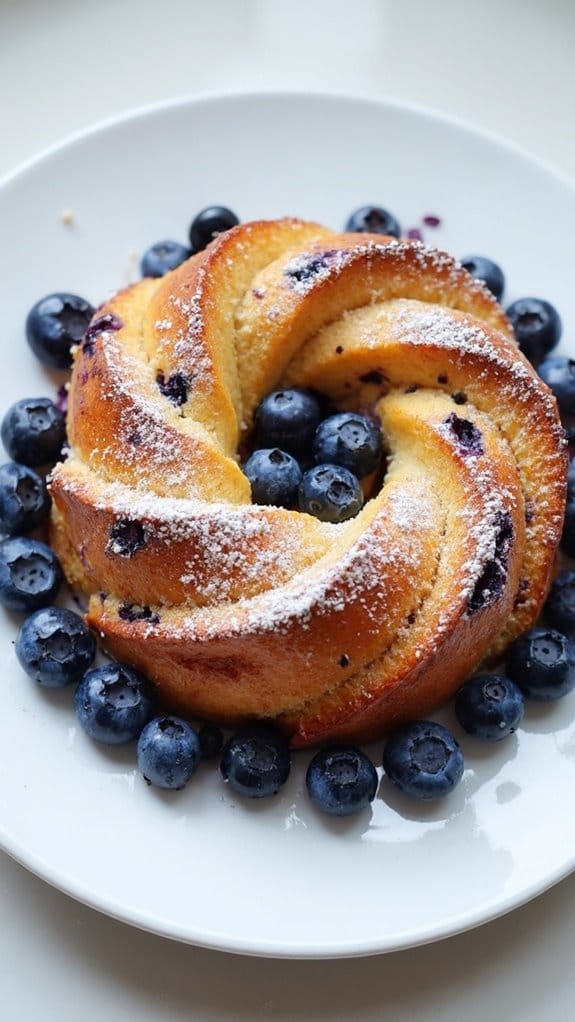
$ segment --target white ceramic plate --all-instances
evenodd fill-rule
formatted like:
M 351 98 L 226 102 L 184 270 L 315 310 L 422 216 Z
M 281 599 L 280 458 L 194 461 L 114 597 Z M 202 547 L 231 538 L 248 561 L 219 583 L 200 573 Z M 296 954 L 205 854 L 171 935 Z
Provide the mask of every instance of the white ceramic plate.
M 452 797 L 432 805 L 413 804 L 393 793 L 384 778 L 372 810 L 345 822 L 322 817 L 311 806 L 302 787 L 307 753 L 298 754 L 290 780 L 276 800 L 254 804 L 236 799 L 221 783 L 217 770 L 203 767 L 184 792 L 165 794 L 147 788 L 134 769 L 134 749 L 108 750 L 91 743 L 76 726 L 69 691 L 44 692 L 29 681 L 16 664 L 12 643 L 18 622 L 5 614 L 1 620 L 0 818 L 2 847 L 37 874 L 82 901 L 123 920 L 174 938 L 231 951 L 286 957 L 344 956 L 387 951 L 436 939 L 479 924 L 522 903 L 568 873 L 575 863 L 575 818 L 570 808 L 575 774 L 575 694 L 552 707 L 530 708 L 520 734 L 491 749 L 463 740 L 467 772 Z M 184 241 L 193 213 L 212 202 L 230 205 L 244 219 L 294 214 L 341 228 L 349 212 L 365 203 L 379 203 L 394 211 L 406 228 L 420 226 L 424 214 L 440 215 L 442 226 L 423 230 L 425 239 L 461 255 L 471 252 L 493 256 L 507 270 L 507 301 L 529 292 L 550 299 L 562 313 L 567 338 L 575 327 L 575 303 L 570 272 L 575 221 L 575 193 L 569 184 L 518 151 L 445 118 L 395 105 L 332 96 L 267 94 L 187 101 L 144 111 L 84 133 L 21 169 L 0 188 L 0 216 L 6 261 L 2 274 L 0 408 L 20 397 L 52 392 L 55 381 L 37 365 L 24 342 L 23 321 L 33 301 L 54 290 L 72 290 L 97 302 L 137 274 L 138 255 L 151 243 L 169 236 Z M 449 707 L 441 718 L 459 734 Z M 371 749 L 379 767 L 381 747 Z

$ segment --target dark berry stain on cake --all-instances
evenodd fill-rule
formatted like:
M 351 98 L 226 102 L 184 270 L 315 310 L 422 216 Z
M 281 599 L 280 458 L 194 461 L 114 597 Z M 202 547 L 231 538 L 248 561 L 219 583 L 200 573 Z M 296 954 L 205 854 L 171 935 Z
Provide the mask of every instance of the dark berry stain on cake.
M 439 374 L 437 378 L 437 382 L 440 384 L 447 384 L 448 380 L 448 378 L 447 374 L 442 373 L 440 374 Z
M 387 378 L 381 370 L 377 369 L 373 369 L 359 376 L 360 381 L 367 384 L 372 383 L 380 386 Z
M 335 258 L 339 254 L 337 250 L 332 249 L 321 252 L 304 255 L 296 260 L 292 260 L 284 269 L 284 274 L 290 284 L 295 285 L 313 280 L 316 277 L 324 270 L 328 268 Z
M 513 527 L 511 516 L 506 512 L 499 512 L 495 545 L 494 556 L 485 563 L 481 574 L 476 583 L 468 605 L 468 611 L 471 615 L 482 609 L 491 605 L 499 598 L 503 590 L 507 576 L 508 561 L 513 539 Z
M 514 610 L 527 602 L 529 589 L 529 580 L 523 577 L 519 582 L 518 588 L 514 603 Z
M 454 411 L 446 418 L 445 423 L 454 435 L 461 450 L 465 455 L 476 456 L 484 454 L 483 435 L 480 429 L 471 421 L 460 417 Z
M 83 351 L 90 356 L 94 355 L 95 342 L 102 333 L 110 331 L 117 331 L 123 328 L 123 322 L 115 315 L 111 313 L 106 313 L 93 321 L 86 332 L 81 346 Z
M 173 404 L 178 408 L 187 402 L 191 380 L 187 374 L 180 372 L 173 373 L 166 378 L 163 372 L 157 372 L 156 382 L 161 393 Z
M 118 607 L 118 616 L 123 620 L 129 622 L 142 621 L 146 621 L 151 624 L 157 624 L 161 621 L 158 613 L 152 610 L 149 606 L 145 606 L 124 602 Z
M 144 527 L 142 523 L 138 521 L 122 518 L 110 527 L 108 542 L 106 548 L 106 552 L 110 554 L 114 554 L 125 557 L 131 557 L 146 544 L 146 536 Z
M 458 405 L 463 405 L 467 403 L 467 397 L 465 393 L 461 392 L 456 392 L 451 395 L 453 402 Z
M 345 653 L 340 656 L 340 657 L 338 662 L 340 667 L 345 668 L 349 665 L 350 661 L 350 657 L 346 654 Z

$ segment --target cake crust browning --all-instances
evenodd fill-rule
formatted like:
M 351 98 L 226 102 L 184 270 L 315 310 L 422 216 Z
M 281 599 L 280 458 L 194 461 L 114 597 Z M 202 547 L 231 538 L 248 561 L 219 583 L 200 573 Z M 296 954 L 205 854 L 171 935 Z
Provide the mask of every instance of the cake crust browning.
M 533 623 L 547 592 L 562 524 L 567 455 L 553 397 L 518 350 L 507 320 L 490 293 L 444 252 L 380 236 L 335 234 L 320 226 L 284 218 L 236 227 L 160 281 L 144 280 L 119 293 L 101 308 L 75 358 L 69 404 L 70 455 L 52 472 L 52 539 L 70 581 L 91 596 L 87 618 L 113 654 L 149 673 L 167 706 L 183 714 L 229 724 L 260 717 L 275 719 L 297 746 L 334 738 L 371 739 L 403 720 L 428 714 L 446 700 L 477 665 L 498 656 L 512 638 Z M 381 420 L 389 467 L 382 487 L 352 521 L 330 526 L 300 512 L 253 506 L 237 456 L 260 398 L 280 384 L 313 387 L 341 407 L 368 410 Z

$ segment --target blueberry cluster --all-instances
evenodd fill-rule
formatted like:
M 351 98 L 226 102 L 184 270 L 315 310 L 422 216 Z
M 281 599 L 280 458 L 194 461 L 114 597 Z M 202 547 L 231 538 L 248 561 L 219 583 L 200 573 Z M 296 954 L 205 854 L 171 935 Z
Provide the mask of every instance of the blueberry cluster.
M 141 276 L 158 278 L 163 276 L 183 263 L 192 255 L 201 251 L 220 234 L 239 224 L 239 220 L 235 213 L 226 207 L 220 206 L 211 206 L 203 209 L 192 220 L 189 231 L 189 245 L 185 245 L 173 240 L 166 240 L 155 243 L 144 252 L 140 264 Z
M 340 412 L 324 416 L 320 398 L 308 390 L 292 388 L 275 391 L 265 397 L 255 411 L 253 439 L 255 448 L 242 467 L 250 482 L 253 502 L 260 504 L 268 504 L 290 508 L 295 506 L 325 522 L 338 523 L 355 516 L 363 505 L 363 493 L 360 481 L 380 468 L 383 455 L 382 437 L 378 421 L 356 412 Z
M 55 599 L 62 581 L 62 572 L 55 554 L 41 539 L 28 535 L 44 526 L 50 512 L 50 499 L 42 470 L 50 467 L 61 454 L 66 435 L 64 417 L 51 399 L 43 397 L 18 401 L 9 408 L 1 422 L 0 433 L 6 451 L 13 461 L 0 465 L 0 604 L 15 612 L 26 613 L 47 606 Z

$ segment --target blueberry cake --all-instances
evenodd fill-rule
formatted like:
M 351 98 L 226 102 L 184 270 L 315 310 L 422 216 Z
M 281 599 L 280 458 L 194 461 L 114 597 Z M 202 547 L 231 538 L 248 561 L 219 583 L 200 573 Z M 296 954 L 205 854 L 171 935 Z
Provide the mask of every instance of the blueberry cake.
M 97 310 L 75 355 L 68 407 L 69 452 L 52 474 L 52 540 L 69 581 L 89 595 L 87 619 L 112 654 L 146 673 L 173 712 L 226 725 L 271 718 L 297 747 L 331 739 L 369 740 L 408 719 L 425 717 L 450 697 L 476 666 L 495 662 L 514 638 L 533 625 L 548 589 L 562 527 L 567 455 L 555 400 L 516 345 L 510 324 L 491 292 L 445 252 L 382 234 L 334 233 L 314 223 L 283 219 L 242 224 L 216 237 L 207 248 L 160 278 L 146 278 L 118 293 Z M 243 464 L 254 447 L 256 410 L 278 387 L 318 395 L 332 413 L 356 412 L 377 424 L 385 451 L 382 467 L 362 482 L 362 496 L 352 517 L 330 522 L 291 505 L 256 504 Z

